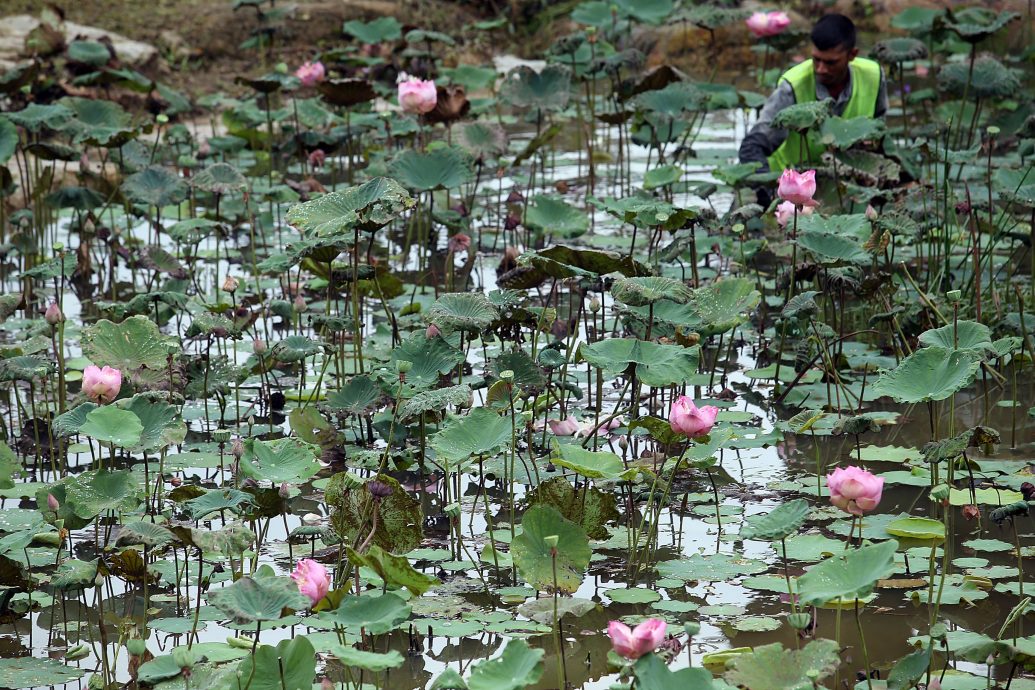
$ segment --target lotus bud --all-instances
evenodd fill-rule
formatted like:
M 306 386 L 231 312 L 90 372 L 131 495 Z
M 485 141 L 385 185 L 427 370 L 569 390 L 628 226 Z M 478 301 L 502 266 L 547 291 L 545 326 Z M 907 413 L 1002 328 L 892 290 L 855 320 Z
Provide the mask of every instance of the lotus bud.
M 693 621 L 689 621 L 684 623 L 684 630 L 689 637 L 693 637 L 697 635 L 700 631 L 701 626 L 699 622 Z
M 169 482 L 174 488 L 182 485 L 182 480 L 179 476 L 174 476 L 170 478 Z
M 787 619 L 790 626 L 797 630 L 806 630 L 811 624 L 811 614 L 807 613 L 792 613 L 794 614 L 789 614 Z
M 941 690 L 942 686 L 941 681 L 936 677 L 932 677 L 930 681 L 927 685 L 927 690 Z
M 278 495 L 283 499 L 288 499 L 290 496 L 290 485 L 286 482 L 282 482 L 278 490 Z
M 622 436 L 623 437 L 619 437 L 618 442 L 620 449 L 624 452 L 628 450 L 628 441 L 626 437 Z
M 426 330 L 425 335 L 427 339 L 431 339 L 437 337 L 441 335 L 441 330 L 433 323 L 428 326 Z
M 55 512 L 59 510 L 60 506 L 59 502 L 53 495 L 48 493 L 47 500 L 48 509 Z
M 295 297 L 293 304 L 294 310 L 298 313 L 304 313 L 307 309 L 307 304 L 305 300 L 301 294 Z
M 185 646 L 174 647 L 172 651 L 172 656 L 175 663 L 182 669 L 189 669 L 194 666 L 196 659 L 191 649 Z
M 134 656 L 142 656 L 146 651 L 146 642 L 140 638 L 133 638 L 126 641 L 125 645 L 130 654 Z
M 1019 488 L 1025 501 L 1030 501 L 1035 495 L 1035 485 L 1030 482 L 1023 482 Z
M 873 207 L 871 204 L 867 204 L 864 214 L 866 218 L 872 221 L 877 219 L 878 215 L 877 211 Z
M 302 518 L 302 524 L 309 526 L 316 526 L 322 523 L 322 518 L 319 514 L 313 513 L 306 513 Z
M 240 459 L 243 455 L 244 451 L 243 441 L 239 438 L 234 440 L 231 449 L 231 453 L 236 459 Z
M 594 314 L 598 313 L 601 307 L 601 302 L 598 297 L 594 297 L 590 300 L 589 307 L 590 311 Z
M 308 161 L 310 166 L 314 168 L 319 168 L 324 166 L 326 159 L 326 153 L 321 149 L 316 149 L 308 154 Z
M 222 285 L 222 290 L 231 294 L 235 293 L 239 286 L 239 281 L 233 276 L 228 274 L 225 279 Z
M 261 339 L 255 339 L 253 342 L 253 351 L 256 355 L 261 356 L 267 352 L 267 344 L 265 340 Z

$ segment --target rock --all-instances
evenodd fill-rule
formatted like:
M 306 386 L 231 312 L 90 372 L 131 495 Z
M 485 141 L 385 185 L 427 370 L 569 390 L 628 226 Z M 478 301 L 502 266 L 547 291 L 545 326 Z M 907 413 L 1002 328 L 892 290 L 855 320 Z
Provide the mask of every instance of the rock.
M 128 65 L 139 66 L 149 62 L 157 56 L 157 49 L 149 44 L 133 40 L 119 34 L 102 29 L 66 21 L 60 27 L 66 42 L 78 38 L 97 41 L 106 36 L 111 41 L 121 62 Z M 25 38 L 40 26 L 40 20 L 30 15 L 14 15 L 0 18 L 0 70 L 7 70 L 24 61 Z

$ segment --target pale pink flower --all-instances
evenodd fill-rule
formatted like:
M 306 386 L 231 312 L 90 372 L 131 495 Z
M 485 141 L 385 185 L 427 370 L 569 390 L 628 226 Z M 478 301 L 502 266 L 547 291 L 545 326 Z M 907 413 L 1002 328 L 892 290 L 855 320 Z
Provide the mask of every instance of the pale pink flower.
M 50 326 L 56 326 L 65 320 L 63 315 L 57 303 L 52 301 L 45 311 L 44 319 Z
M 780 198 L 791 202 L 799 207 L 817 206 L 818 202 L 813 200 L 816 190 L 815 170 L 809 170 L 801 173 L 789 168 L 784 170 L 779 179 L 778 194 Z
M 720 408 L 713 406 L 705 406 L 698 408 L 690 397 L 685 395 L 679 397 L 672 405 L 670 411 L 670 426 L 673 431 L 689 437 L 696 437 L 708 434 L 714 426 Z
M 468 250 L 471 244 L 471 240 L 470 236 L 464 233 L 457 233 L 449 238 L 448 243 L 448 251 L 454 253 Z
M 622 426 L 625 421 L 621 418 L 616 418 L 609 421 L 602 421 L 599 425 L 591 419 L 580 424 L 580 428 L 575 436 L 586 437 L 593 435 L 601 436 L 607 434 L 612 430 Z
M 48 493 L 47 500 L 48 509 L 55 512 L 59 510 L 60 505 L 57 499 L 53 495 Z
M 612 641 L 612 646 L 615 652 L 621 656 L 631 660 L 637 659 L 646 654 L 654 651 L 665 639 L 667 625 L 664 620 L 651 618 L 631 629 L 619 621 L 610 621 L 608 627 L 608 634 Z
M 313 168 L 318 168 L 323 167 L 326 159 L 326 153 L 321 149 L 316 149 L 308 154 L 308 159 L 309 165 Z
M 746 24 L 749 29 L 755 36 L 760 38 L 778 35 L 784 31 L 790 25 L 791 21 L 789 17 L 785 12 L 779 11 L 772 12 L 755 12 L 746 20 Z
M 107 366 L 100 368 L 95 365 L 88 365 L 83 372 L 82 389 L 88 399 L 98 404 L 104 404 L 110 402 L 116 398 L 121 388 L 122 376 L 121 370 Z
M 795 206 L 791 201 L 783 201 L 777 207 L 775 211 L 775 217 L 780 227 L 785 227 L 794 220 Z M 798 210 L 799 216 L 813 214 L 814 208 L 810 206 L 805 206 Z
M 305 62 L 296 70 L 295 75 L 302 83 L 304 86 L 311 87 L 325 79 L 326 74 L 324 65 L 317 60 L 316 62 Z
M 926 64 L 917 63 L 915 66 L 915 73 L 917 77 L 922 78 L 926 78 L 929 74 L 929 68 Z
M 548 424 L 552 433 L 557 436 L 571 436 L 580 430 L 580 425 L 578 421 L 573 415 L 569 415 L 565 420 L 548 420 Z
M 867 219 L 872 221 L 878 219 L 878 214 L 871 204 L 867 204 L 864 214 Z
M 836 468 L 833 473 L 827 475 L 827 485 L 829 489 L 831 503 L 842 510 L 858 517 L 876 508 L 881 499 L 884 480 L 861 468 L 854 466 L 844 468 Z
M 413 114 L 425 114 L 434 109 L 437 103 L 437 90 L 433 80 L 422 80 L 416 77 L 401 74 L 398 86 L 398 98 L 399 104 L 403 111 Z
M 426 329 L 425 336 L 427 339 L 431 339 L 437 337 L 441 335 L 441 330 L 434 324 L 430 324 Z
M 311 559 L 300 559 L 290 576 L 297 584 L 300 592 L 311 600 L 312 604 L 316 604 L 326 596 L 330 587 L 330 581 L 329 574 L 325 566 Z

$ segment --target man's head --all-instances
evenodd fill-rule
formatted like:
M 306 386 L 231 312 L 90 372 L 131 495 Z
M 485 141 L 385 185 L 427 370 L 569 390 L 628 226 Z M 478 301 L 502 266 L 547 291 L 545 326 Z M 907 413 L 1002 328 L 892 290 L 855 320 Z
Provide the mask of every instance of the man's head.
M 828 88 L 842 86 L 847 82 L 849 73 L 849 64 L 858 54 L 855 26 L 851 20 L 841 14 L 827 14 L 816 23 L 811 33 L 813 67 L 817 81 Z

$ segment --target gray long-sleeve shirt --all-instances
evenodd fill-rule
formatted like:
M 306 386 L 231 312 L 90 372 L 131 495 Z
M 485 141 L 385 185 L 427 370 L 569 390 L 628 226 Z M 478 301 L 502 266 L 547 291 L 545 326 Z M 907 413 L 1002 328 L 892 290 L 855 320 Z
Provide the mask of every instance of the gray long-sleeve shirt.
M 766 101 L 757 121 L 743 140 L 739 149 L 739 159 L 741 163 L 756 162 L 762 164 L 764 170 L 768 170 L 767 158 L 783 143 L 787 136 L 787 130 L 772 127 L 771 123 L 776 114 L 796 102 L 794 91 L 790 83 L 782 79 L 778 86 Z M 875 110 L 875 117 L 881 118 L 885 116 L 888 106 L 886 83 L 882 71 Z M 833 113 L 838 116 L 843 113 L 852 94 L 853 80 L 849 71 L 849 83 L 834 101 Z M 822 100 L 830 97 L 828 89 L 817 81 L 816 86 L 816 99 Z

